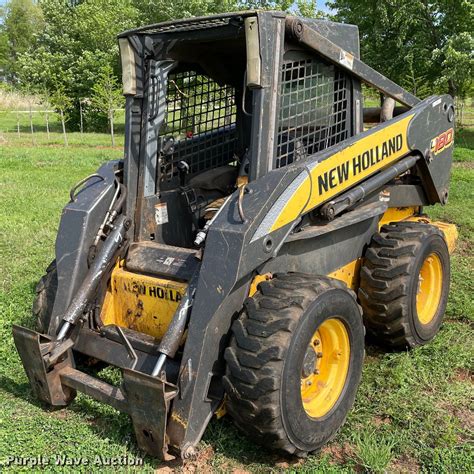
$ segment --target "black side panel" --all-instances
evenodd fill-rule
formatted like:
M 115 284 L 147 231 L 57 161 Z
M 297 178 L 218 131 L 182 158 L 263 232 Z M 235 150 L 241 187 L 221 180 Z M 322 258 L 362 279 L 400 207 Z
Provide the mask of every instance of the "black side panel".
M 338 23 L 326 20 L 311 19 L 307 19 L 308 23 L 310 23 L 313 29 L 340 47 L 349 52 L 356 57 L 360 59 L 359 36 L 359 31 L 356 25 Z
M 317 275 L 325 275 L 362 256 L 373 235 L 378 229 L 379 215 L 310 239 L 304 239 L 285 243 L 282 247 L 278 256 L 266 263 L 259 273 L 299 272 Z
M 52 314 L 50 328 L 56 328 L 59 318 L 63 315 L 86 274 L 88 269 L 87 262 L 87 254 L 103 221 L 114 194 L 115 188 L 114 182 L 115 178 L 114 172 L 118 165 L 119 161 L 112 161 L 103 165 L 97 172 L 103 179 L 91 178 L 77 195 L 74 202 L 69 202 L 63 210 L 56 242 L 56 257 L 58 277 L 58 288 Z

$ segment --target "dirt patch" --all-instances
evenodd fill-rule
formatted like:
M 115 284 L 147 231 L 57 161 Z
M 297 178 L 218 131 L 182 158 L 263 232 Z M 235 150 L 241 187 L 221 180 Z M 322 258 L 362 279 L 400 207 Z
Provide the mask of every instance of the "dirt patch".
M 459 255 L 463 257 L 471 257 L 472 255 L 472 248 L 468 241 L 459 238 L 456 244 L 455 254 Z
M 453 163 L 453 166 L 456 170 L 457 168 L 466 169 L 474 169 L 474 161 L 464 161 L 462 162 L 457 162 Z
M 290 469 L 301 465 L 305 462 L 303 458 L 294 457 L 290 458 L 286 458 L 276 457 L 273 462 L 275 466 L 279 469 Z
M 393 460 L 392 460 L 387 471 L 390 472 L 400 474 L 407 474 L 416 473 L 420 471 L 420 467 L 416 460 L 410 456 L 407 455 L 403 455 Z
M 378 427 L 391 424 L 391 419 L 388 417 L 375 416 L 374 418 L 373 416 L 373 424 L 377 427 Z
M 353 446 L 350 443 L 346 442 L 342 444 L 333 443 L 326 446 L 321 449 L 321 454 L 329 456 L 330 460 L 331 461 L 337 464 L 344 464 L 350 459 L 355 459 L 355 451 Z
M 174 471 L 171 467 L 167 466 L 163 466 L 165 467 L 160 467 L 155 470 L 154 472 L 160 474 L 166 474 L 173 473 Z
M 184 461 L 182 465 L 177 472 L 188 474 L 194 473 L 209 472 L 210 470 L 210 461 L 214 456 L 214 452 L 213 447 L 209 446 L 202 449 L 197 452 L 196 456 L 189 460 Z
M 457 368 L 452 378 L 452 380 L 457 381 L 470 381 L 472 384 L 474 381 L 474 376 L 473 372 L 468 369 L 464 368 Z
M 462 431 L 459 437 L 460 442 L 467 440 L 469 437 L 469 433 L 474 432 L 474 412 L 467 406 L 454 405 L 448 401 L 442 401 L 438 403 L 438 407 L 442 410 L 458 420 Z M 458 369 L 451 378 L 451 380 L 461 382 L 467 381 L 472 383 L 473 379 L 473 375 L 472 372 L 466 369 Z

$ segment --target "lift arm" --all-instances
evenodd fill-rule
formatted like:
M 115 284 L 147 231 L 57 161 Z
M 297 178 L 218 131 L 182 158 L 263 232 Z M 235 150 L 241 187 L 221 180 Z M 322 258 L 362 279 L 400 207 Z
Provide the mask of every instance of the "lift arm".
M 412 107 L 421 101 L 416 97 L 389 79 L 381 74 L 347 51 L 337 45 L 311 27 L 311 24 L 306 20 L 290 16 L 286 18 L 286 33 L 292 38 L 311 50 L 318 53 L 330 61 L 341 67 L 357 77 L 362 81 L 404 105 Z

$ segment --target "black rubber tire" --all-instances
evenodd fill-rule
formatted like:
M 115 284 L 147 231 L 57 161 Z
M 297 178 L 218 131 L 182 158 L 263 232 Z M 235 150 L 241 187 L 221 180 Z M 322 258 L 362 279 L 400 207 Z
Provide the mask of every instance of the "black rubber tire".
M 364 313 L 364 321 L 369 334 L 377 343 L 394 348 L 411 348 L 425 344 L 433 339 L 440 328 L 446 307 L 449 290 L 450 274 L 450 256 L 443 233 L 436 227 L 430 224 L 414 222 L 398 222 L 382 226 L 380 233 L 375 234 L 365 256 L 361 271 L 359 297 Z M 431 253 L 435 253 L 440 258 L 443 278 L 441 296 L 437 311 L 430 323 L 422 324 L 418 317 L 416 307 L 416 299 L 418 288 L 418 277 L 422 264 Z
M 227 409 L 237 427 L 258 443 L 270 448 L 300 455 L 317 450 L 329 441 L 343 423 L 354 401 L 361 376 L 364 354 L 364 331 L 361 308 L 357 305 L 355 294 L 340 281 L 329 278 L 293 273 L 276 275 L 272 280 L 260 283 L 256 294 L 245 302 L 243 311 L 232 327 L 233 336 L 230 345 L 224 353 L 227 366 L 224 384 L 227 395 Z M 303 407 L 300 389 L 301 369 L 305 353 L 312 336 L 323 321 L 336 315 L 345 325 L 350 341 L 350 358 L 347 378 L 339 399 L 327 414 L 319 418 L 310 418 Z
M 36 319 L 36 325 L 37 331 L 44 334 L 48 333 L 54 302 L 58 286 L 58 281 L 56 265 L 56 261 L 54 259 L 46 270 L 46 272 L 39 281 L 35 289 L 36 295 L 33 305 L 33 314 Z

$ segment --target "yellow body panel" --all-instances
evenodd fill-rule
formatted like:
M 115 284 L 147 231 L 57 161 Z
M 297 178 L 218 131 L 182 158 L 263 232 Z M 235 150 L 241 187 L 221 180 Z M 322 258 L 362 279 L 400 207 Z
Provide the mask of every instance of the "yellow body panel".
M 456 225 L 439 221 L 432 221 L 425 217 L 417 217 L 415 216 L 406 220 L 416 221 L 429 223 L 439 228 L 443 232 L 448 248 L 450 254 L 452 254 L 455 250 L 458 237 L 458 231 Z
M 352 187 L 369 176 L 401 158 L 410 151 L 407 141 L 407 130 L 413 115 L 410 115 L 378 131 L 359 140 L 350 146 L 336 153 L 330 158 L 319 163 L 310 170 L 307 177 L 296 190 L 283 208 L 271 227 L 270 231 L 274 231 L 295 220 L 303 213 L 307 212 L 331 198 Z
M 103 305 L 101 317 L 104 324 L 114 324 L 153 336 L 159 339 L 162 338 L 178 306 L 188 284 L 129 272 L 120 267 L 116 267 L 113 271 L 111 279 L 111 285 Z
M 382 217 L 379 222 L 379 228 L 386 224 L 388 224 L 392 222 L 396 222 L 409 219 L 416 215 L 419 211 L 419 206 L 412 206 L 410 207 L 402 207 L 388 208 Z
M 359 283 L 359 274 L 361 262 L 361 257 L 341 267 L 335 271 L 328 274 L 327 276 L 333 278 L 340 280 L 346 283 L 348 287 L 354 290 L 358 289 Z

